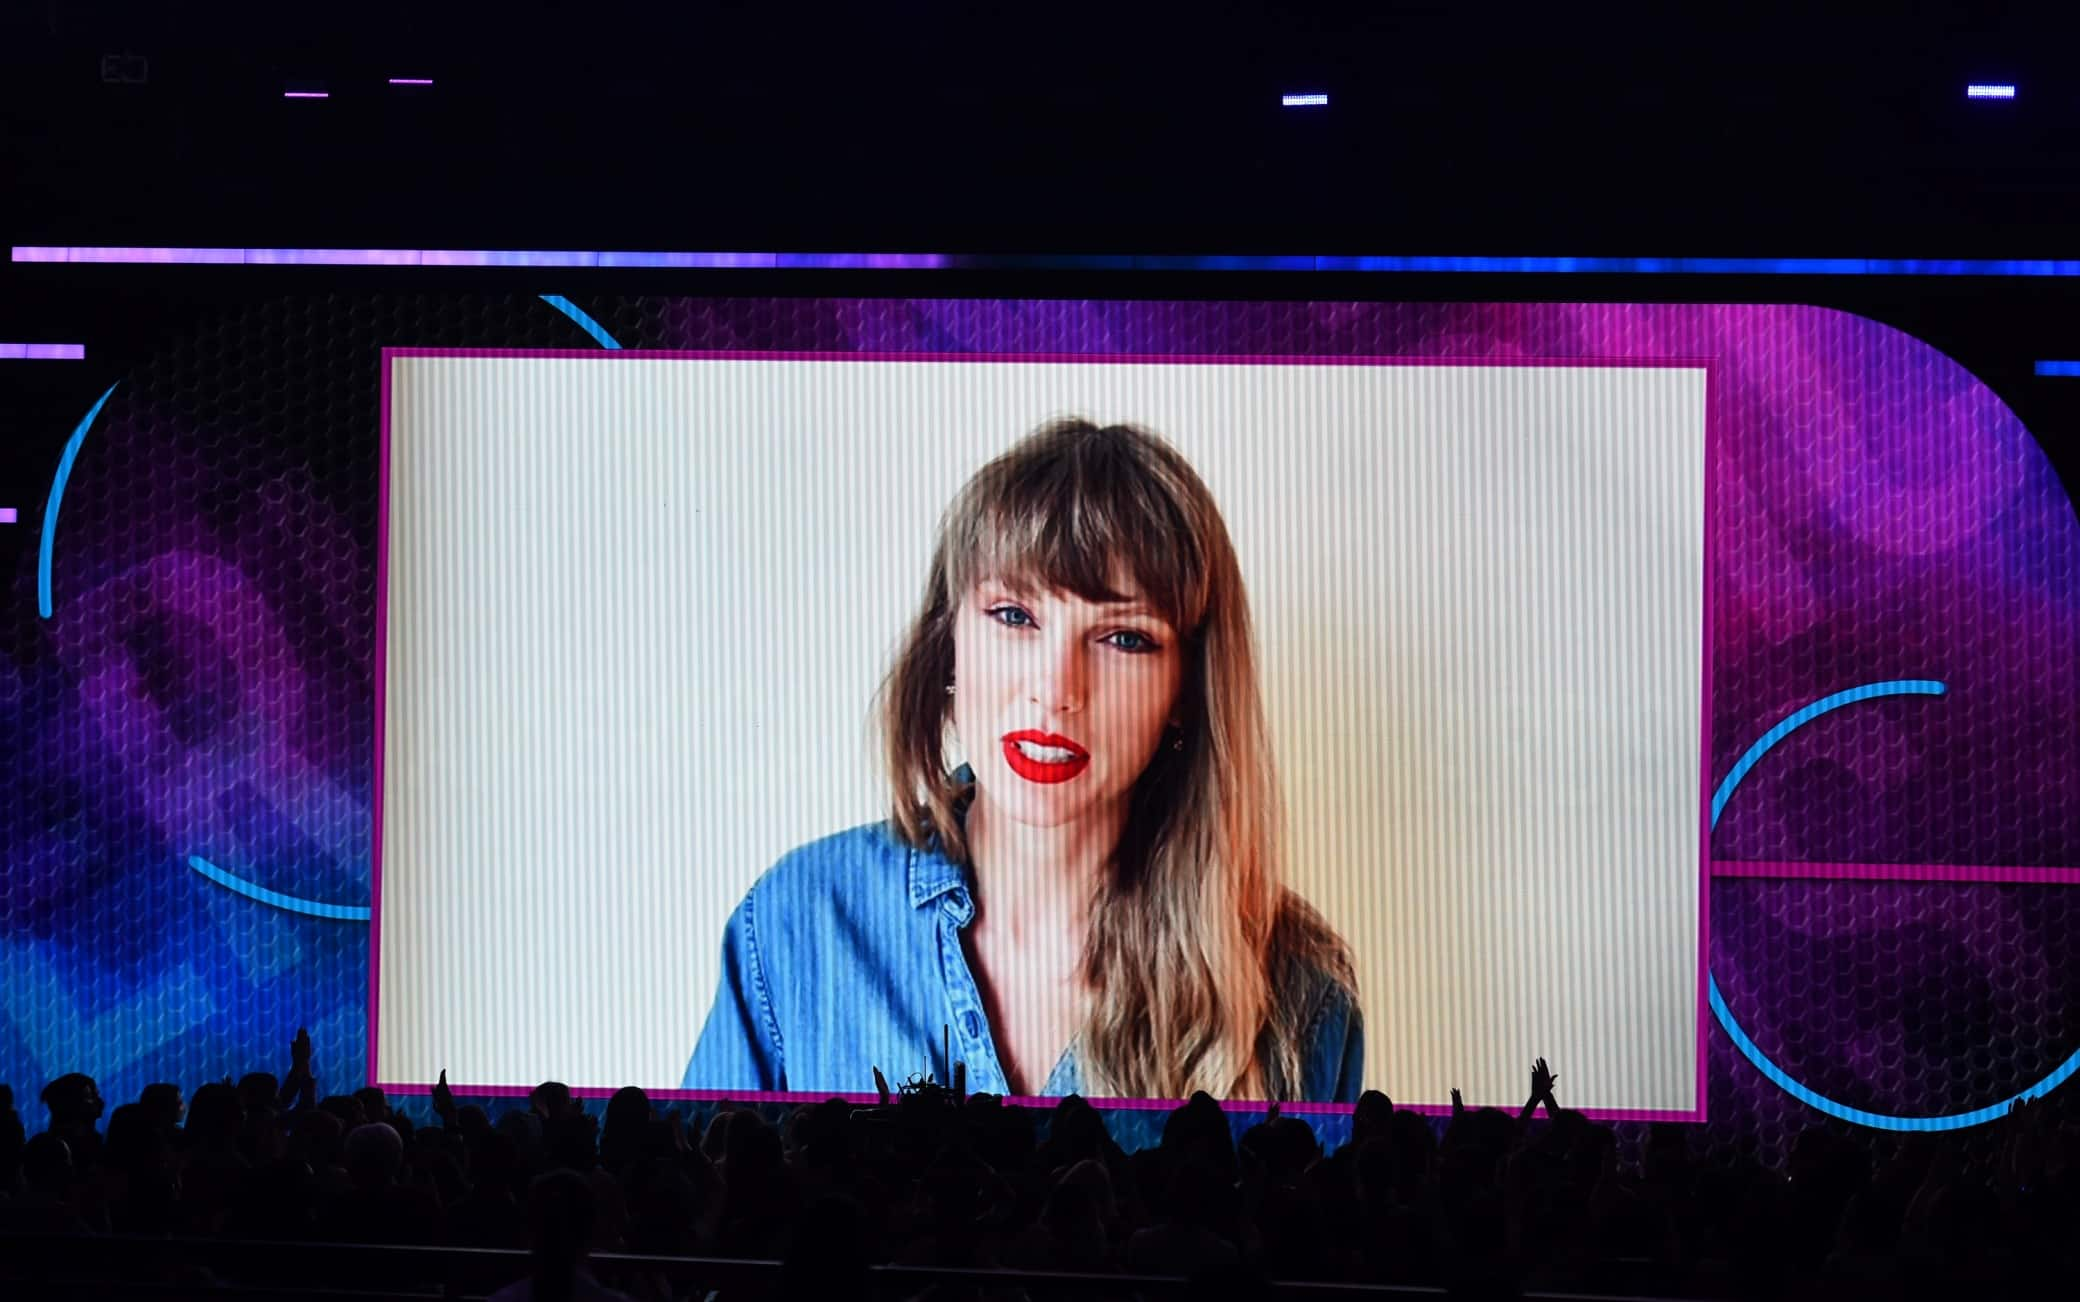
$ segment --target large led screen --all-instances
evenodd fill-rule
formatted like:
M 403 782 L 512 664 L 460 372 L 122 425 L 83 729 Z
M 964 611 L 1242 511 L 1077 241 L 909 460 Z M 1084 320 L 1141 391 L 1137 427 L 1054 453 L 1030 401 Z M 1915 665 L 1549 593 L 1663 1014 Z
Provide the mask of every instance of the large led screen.
M 697 1096 L 855 1093 L 961 1063 L 973 1088 L 1151 1102 L 1193 1089 L 1332 1111 L 1362 1087 L 1416 1108 L 1521 1104 L 1534 1055 L 1561 1071 L 1561 1102 L 1607 1117 L 1709 1118 L 1700 1142 L 1778 1152 L 1818 1119 L 1903 1130 L 1978 1126 L 2080 1070 L 2080 715 L 2080 524 L 2051 459 L 1985 375 L 2037 398 L 2008 334 L 1965 325 L 2030 318 L 2004 283 L 1908 296 L 1897 284 L 1803 283 L 1799 293 L 1898 307 L 1955 354 L 1854 311 L 1757 303 L 1383 301 L 1402 281 L 1322 278 L 1313 300 L 1222 301 L 1235 276 L 1117 283 L 1201 300 L 991 297 L 948 274 L 911 297 L 655 294 L 607 283 L 307 282 L 177 279 L 152 321 L 40 376 L 15 459 L 36 471 L 0 541 L 12 564 L 1 667 L 0 1077 L 23 1099 L 65 1071 L 89 1071 L 109 1099 L 271 1067 L 305 1025 L 324 1090 L 449 1081 L 481 1096 L 560 1078 L 596 1095 L 629 1083 Z M 1454 281 L 1500 297 L 1581 295 L 1584 281 Z M 1792 295 L 1786 283 L 1726 280 L 1742 296 Z M 101 288 L 61 294 L 86 319 Z
M 1605 1111 L 1694 1114 L 1700 1029 L 1706 365 L 1279 359 L 389 354 L 376 1060 L 383 1081 L 520 1085 L 560 1071 L 575 1084 L 830 1094 L 917 1069 L 1010 1096 L 1219 1097 L 1353 1103 L 1367 1080 L 1436 1103 L 1455 1085 L 1504 1098 L 1535 1050 L 1584 1064 L 1575 1099 Z

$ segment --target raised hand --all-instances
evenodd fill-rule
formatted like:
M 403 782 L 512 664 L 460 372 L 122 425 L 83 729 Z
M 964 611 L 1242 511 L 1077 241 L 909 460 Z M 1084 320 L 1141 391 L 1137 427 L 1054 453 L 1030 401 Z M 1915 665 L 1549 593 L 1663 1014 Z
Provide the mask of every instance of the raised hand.
M 301 1111 L 314 1107 L 316 1100 L 316 1083 L 311 1064 L 312 1056 L 312 1043 L 306 1028 L 300 1026 L 289 1047 L 290 1051 L 291 1065 L 279 1088 L 277 1107 L 285 1111 Z
M 1457 1087 L 1450 1089 L 1450 1097 L 1454 1118 L 1461 1116 L 1465 1111 L 1462 1093 Z
M 1531 1086 L 1533 1098 L 1546 1103 L 1548 1107 L 1554 1106 L 1553 1088 L 1559 1077 L 1550 1070 L 1546 1060 L 1541 1057 L 1535 1060 L 1531 1073 Z
M 879 1100 L 882 1105 L 886 1105 L 890 1102 L 891 1090 L 883 1073 L 877 1066 L 872 1069 Z
M 453 1121 L 456 1111 L 454 1097 L 446 1079 L 445 1069 L 441 1069 L 436 1083 L 432 1090 L 432 1103 L 435 1113 L 445 1122 Z

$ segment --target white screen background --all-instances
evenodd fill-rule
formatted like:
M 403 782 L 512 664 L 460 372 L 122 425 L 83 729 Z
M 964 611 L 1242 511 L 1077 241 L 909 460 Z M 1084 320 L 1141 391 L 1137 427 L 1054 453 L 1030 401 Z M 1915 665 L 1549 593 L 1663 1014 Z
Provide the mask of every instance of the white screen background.
M 938 514 L 970 473 L 1047 418 L 1068 414 L 1151 427 L 1192 460 L 1222 506 L 1247 579 L 1291 825 L 1291 878 L 1355 948 L 1367 1034 L 1366 1084 L 1407 1103 L 1520 1103 L 1532 1056 L 1553 1060 L 1570 1107 L 1686 1111 L 1697 1106 L 1705 390 L 1703 368 L 701 359 L 602 353 L 599 357 L 396 357 L 391 360 L 377 1075 L 385 1082 L 477 1085 L 677 1086 L 715 990 L 722 923 L 754 878 L 790 847 L 885 814 L 870 703 L 921 591 Z

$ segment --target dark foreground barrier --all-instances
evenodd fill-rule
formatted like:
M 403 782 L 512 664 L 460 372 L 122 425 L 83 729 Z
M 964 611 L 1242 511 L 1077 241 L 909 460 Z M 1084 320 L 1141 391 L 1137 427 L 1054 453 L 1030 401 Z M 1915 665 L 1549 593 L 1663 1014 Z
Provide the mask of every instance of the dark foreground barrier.
M 156 1300 L 190 1296 L 294 1298 L 299 1302 L 385 1302 L 389 1299 L 477 1299 L 529 1274 L 530 1256 L 521 1250 L 121 1236 L 0 1235 L 0 1292 L 12 1296 Z M 1068 1298 L 1204 1298 L 1208 1282 L 1178 1277 L 883 1265 L 868 1267 L 847 1297 L 900 1299 L 937 1286 L 978 1290 L 995 1297 Z M 658 1284 L 675 1297 L 735 1289 L 778 1297 L 787 1273 L 780 1261 L 609 1254 L 588 1257 L 590 1267 L 603 1284 L 654 1295 Z M 1285 1300 L 1437 1299 L 1455 1295 L 1440 1287 L 1285 1281 L 1266 1284 L 1260 1296 Z M 1528 1293 L 1503 1295 L 1562 1302 L 1656 1302 L 1642 1294 Z

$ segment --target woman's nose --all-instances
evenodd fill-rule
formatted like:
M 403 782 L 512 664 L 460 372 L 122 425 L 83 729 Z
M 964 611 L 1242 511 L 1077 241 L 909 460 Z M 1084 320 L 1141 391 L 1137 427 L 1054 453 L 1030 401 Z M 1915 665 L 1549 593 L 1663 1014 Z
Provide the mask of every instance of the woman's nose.
M 1074 641 L 1045 648 L 1042 662 L 1037 668 L 1033 683 L 1032 701 L 1045 710 L 1062 713 L 1073 713 L 1081 709 L 1084 694 L 1082 647 Z

